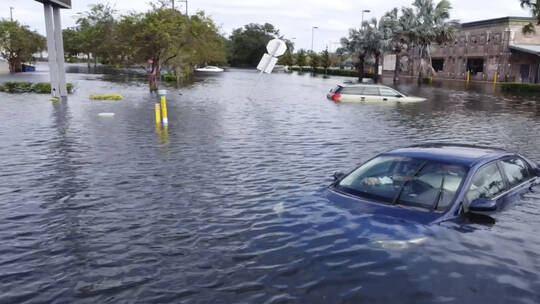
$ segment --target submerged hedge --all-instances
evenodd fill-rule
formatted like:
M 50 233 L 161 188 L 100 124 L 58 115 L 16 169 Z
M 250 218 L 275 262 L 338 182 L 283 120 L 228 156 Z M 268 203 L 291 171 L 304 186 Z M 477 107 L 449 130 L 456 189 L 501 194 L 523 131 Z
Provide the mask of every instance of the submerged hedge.
M 0 83 L 0 92 L 15 93 L 30 93 L 47 94 L 51 94 L 51 87 L 50 83 L 40 83 L 22 82 L 12 81 L 8 82 Z M 68 93 L 73 93 L 73 84 L 67 82 L 67 87 Z
M 316 74 L 323 74 L 337 76 L 354 77 L 358 77 L 358 71 L 354 70 L 334 69 L 326 69 L 319 67 L 317 68 L 313 71 L 313 68 L 309 67 L 303 67 L 302 70 L 304 72 L 314 72 Z M 296 66 L 292 67 L 289 67 L 289 70 L 294 71 L 300 71 L 300 67 Z M 365 72 L 363 77 L 371 77 L 374 76 L 370 73 Z
M 502 83 L 501 86 L 501 90 L 505 93 L 509 93 L 521 95 L 525 95 L 540 94 L 540 85 L 536 84 L 524 83 Z

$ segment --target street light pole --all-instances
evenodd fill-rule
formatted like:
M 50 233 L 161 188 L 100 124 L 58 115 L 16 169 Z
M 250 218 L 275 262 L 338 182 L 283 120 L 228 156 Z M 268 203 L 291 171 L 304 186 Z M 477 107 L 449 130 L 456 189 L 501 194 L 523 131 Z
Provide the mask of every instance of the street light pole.
M 363 28 L 364 24 L 363 26 L 364 18 L 364 13 L 369 13 L 372 11 L 368 10 L 362 10 L 361 24 L 361 28 Z
M 12 12 L 14 8 L 15 7 L 10 7 L 10 19 L 12 23 L 13 21 L 13 16 Z
M 317 26 L 313 26 L 312 29 L 312 35 L 311 48 L 311 52 L 313 52 L 314 46 L 314 30 L 319 28 Z

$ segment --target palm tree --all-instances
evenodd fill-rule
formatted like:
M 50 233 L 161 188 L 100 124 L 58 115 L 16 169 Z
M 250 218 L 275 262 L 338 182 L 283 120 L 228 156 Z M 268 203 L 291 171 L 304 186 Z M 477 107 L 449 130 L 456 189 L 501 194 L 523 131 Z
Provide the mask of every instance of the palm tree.
M 531 0 L 520 0 L 522 9 L 523 8 L 529 8 L 534 18 L 537 19 L 537 25 L 540 25 L 540 1 L 536 0 L 536 3 Z M 526 34 L 531 33 L 535 33 L 535 27 L 533 23 L 531 22 L 523 27 L 523 33 Z
M 386 41 L 386 51 L 389 51 L 396 56 L 393 80 L 395 82 L 399 80 L 399 76 L 401 69 L 400 55 L 410 45 L 413 39 L 409 30 L 414 27 L 415 18 L 413 10 L 410 8 L 401 8 L 401 15 L 399 15 L 399 10 L 395 8 L 383 15 L 380 20 L 380 28 Z
M 424 76 L 425 70 L 430 74 L 436 74 L 432 67 L 432 61 L 430 51 L 430 46 L 434 43 L 442 44 L 454 40 L 457 26 L 457 21 L 449 20 L 451 5 L 448 0 L 441 0 L 436 6 L 433 0 L 415 0 L 413 4 L 415 17 L 413 27 L 409 29 L 409 36 L 417 47 L 420 64 L 418 77 L 420 82 Z
M 363 29 L 350 29 L 348 38 L 344 37 L 340 39 L 341 47 L 337 49 L 336 53 L 341 56 L 345 55 L 351 57 L 356 57 L 356 62 L 355 62 L 358 74 L 358 79 L 361 81 L 364 76 L 364 63 L 367 55 L 367 51 L 365 45 L 364 33 Z
M 373 77 L 375 82 L 378 83 L 378 70 L 379 66 L 380 58 L 382 54 L 383 50 L 387 48 L 387 42 L 384 38 L 384 33 L 382 29 L 378 27 L 377 19 L 374 18 L 369 21 L 364 22 L 363 26 L 364 38 L 364 46 L 367 54 L 374 57 L 375 61 L 375 72 Z

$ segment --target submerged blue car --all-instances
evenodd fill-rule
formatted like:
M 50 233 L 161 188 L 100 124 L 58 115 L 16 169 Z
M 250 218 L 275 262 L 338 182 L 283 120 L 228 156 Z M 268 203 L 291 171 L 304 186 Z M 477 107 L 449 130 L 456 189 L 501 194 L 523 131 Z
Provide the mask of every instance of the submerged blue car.
M 457 144 L 436 143 L 413 146 L 394 150 L 380 154 L 369 160 L 348 174 L 338 173 L 334 174 L 334 181 L 325 194 L 328 199 L 338 205 L 344 205 L 363 213 L 387 216 L 426 225 L 457 219 L 468 213 L 490 214 L 503 209 L 521 195 L 531 190 L 534 185 L 540 183 L 540 169 L 535 163 L 520 155 L 499 149 Z

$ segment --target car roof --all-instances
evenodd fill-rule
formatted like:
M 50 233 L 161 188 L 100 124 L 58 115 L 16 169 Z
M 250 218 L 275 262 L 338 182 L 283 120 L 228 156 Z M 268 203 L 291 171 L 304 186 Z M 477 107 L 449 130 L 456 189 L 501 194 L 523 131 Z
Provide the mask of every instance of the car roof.
M 343 87 L 377 87 L 390 88 L 390 87 L 383 85 L 375 84 L 357 83 L 352 84 L 344 83 L 343 84 L 339 84 L 338 86 Z
M 416 145 L 410 147 L 402 148 L 383 153 L 385 155 L 394 155 L 405 156 L 440 162 L 462 165 L 469 167 L 508 155 L 512 154 L 502 149 L 472 145 L 448 143 L 430 143 L 426 144 Z

